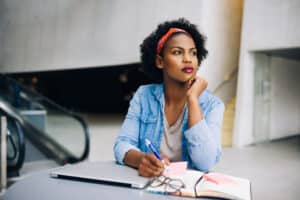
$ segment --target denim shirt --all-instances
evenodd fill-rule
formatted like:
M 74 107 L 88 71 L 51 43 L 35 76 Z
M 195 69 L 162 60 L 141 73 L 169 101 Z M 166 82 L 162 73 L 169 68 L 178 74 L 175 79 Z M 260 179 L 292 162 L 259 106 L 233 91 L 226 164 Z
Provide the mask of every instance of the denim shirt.
M 146 138 L 150 140 L 156 149 L 160 151 L 160 146 L 163 134 L 163 128 L 164 106 L 165 102 L 164 97 L 164 88 L 163 84 L 152 84 L 139 87 L 139 88 L 130 102 L 129 109 L 114 145 L 114 155 L 118 163 L 124 164 L 124 158 L 126 153 L 132 149 L 148 153 L 151 152 L 144 143 Z M 199 101 L 201 109 L 204 118 L 189 128 L 188 125 L 188 110 L 187 108 L 184 114 L 182 133 L 182 160 L 187 161 L 189 168 L 194 168 L 203 171 L 208 171 L 219 159 L 221 155 L 221 131 L 224 108 L 223 102 L 218 98 L 212 95 L 208 90 L 204 90 L 199 97 Z

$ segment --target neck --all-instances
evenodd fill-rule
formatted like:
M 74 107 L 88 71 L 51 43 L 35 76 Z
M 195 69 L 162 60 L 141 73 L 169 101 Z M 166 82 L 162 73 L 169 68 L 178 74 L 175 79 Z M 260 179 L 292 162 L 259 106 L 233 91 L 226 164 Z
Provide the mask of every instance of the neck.
M 165 87 L 164 88 L 165 101 L 166 105 L 184 105 L 184 104 L 186 100 L 186 96 L 185 85 L 183 82 L 182 84 L 177 82 L 178 83 L 167 81 L 169 82 L 164 82 Z

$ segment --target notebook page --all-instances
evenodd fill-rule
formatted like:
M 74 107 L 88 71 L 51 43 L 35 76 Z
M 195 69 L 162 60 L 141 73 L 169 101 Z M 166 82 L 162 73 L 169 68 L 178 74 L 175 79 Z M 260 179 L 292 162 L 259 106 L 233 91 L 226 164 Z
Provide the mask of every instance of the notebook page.
M 227 181 L 228 182 L 219 183 L 213 182 L 215 181 L 204 180 L 199 184 L 198 189 L 198 193 L 202 196 L 212 196 L 235 197 L 235 199 L 251 200 L 249 199 L 251 198 L 250 191 L 250 184 L 249 180 L 241 178 L 229 176 L 227 175 L 222 175 L 225 176 L 232 181 L 231 182 Z
M 172 162 L 168 167 L 167 165 L 167 169 L 164 171 L 163 175 L 166 176 L 171 176 L 176 175 L 180 176 L 185 174 L 187 170 L 187 162 L 183 161 L 184 162 Z
M 185 196 L 194 196 L 194 185 L 199 178 L 203 175 L 203 172 L 198 171 L 194 170 L 186 170 L 186 172 L 182 175 L 170 175 L 168 176 L 172 179 L 179 179 L 183 181 L 185 185 L 185 188 L 181 189 L 182 195 Z M 146 190 L 150 192 L 156 193 L 160 193 L 165 194 L 165 186 L 163 185 L 159 187 L 153 187 L 149 186 Z

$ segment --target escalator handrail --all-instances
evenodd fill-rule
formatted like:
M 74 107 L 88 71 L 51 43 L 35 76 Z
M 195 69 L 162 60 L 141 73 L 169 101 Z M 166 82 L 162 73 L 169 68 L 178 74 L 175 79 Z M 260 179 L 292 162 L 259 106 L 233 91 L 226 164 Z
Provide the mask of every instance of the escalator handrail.
M 30 101 L 37 102 L 45 102 L 52 106 L 56 109 L 64 113 L 65 114 L 70 116 L 77 120 L 82 126 L 83 128 L 85 141 L 84 146 L 84 150 L 81 156 L 75 160 L 81 161 L 87 158 L 88 154 L 89 154 L 90 144 L 89 132 L 87 123 L 84 118 L 83 118 L 78 114 L 63 107 L 44 96 L 35 91 L 31 90 L 14 79 L 9 77 L 6 75 L 0 73 L 0 78 L 1 78 L 8 82 L 11 82 L 16 85 L 24 91 L 32 96 L 36 97 L 35 98 L 31 98 Z M 29 122 L 25 124 L 29 124 L 32 126 Z M 20 115 L 19 118 L 21 117 L 22 118 Z
M 15 152 L 13 157 L 11 160 L 13 161 L 13 165 L 12 165 L 8 163 L 7 164 L 8 169 L 13 171 L 21 169 L 23 165 L 25 157 L 25 150 L 26 152 L 25 144 L 25 140 L 24 133 L 18 121 L 9 116 L 7 112 L 4 111 L 6 110 L 1 108 L 3 108 L 3 104 L 0 100 L 0 111 L 2 111 L 1 115 L 2 115 L 6 116 L 7 120 L 7 140 L 10 140 L 12 145 L 14 146 L 13 148 Z M 10 120 L 13 120 L 13 123 L 16 123 L 16 128 L 18 129 L 16 134 L 17 134 L 18 141 L 16 145 L 13 140 L 11 135 L 9 135 L 9 129 L 8 125 Z
M 46 155 L 52 158 L 57 162 L 60 164 L 73 163 L 78 161 L 78 159 L 76 158 L 64 148 L 59 144 L 40 130 L 34 126 L 29 122 L 15 109 L 11 106 L 6 101 L 1 98 L 0 99 L 0 108 L 2 112 L 3 112 L 10 117 L 18 122 L 22 127 L 29 138 L 34 144 L 39 145 L 41 145 L 37 147 L 42 150 Z
M 15 170 L 17 171 L 22 168 L 24 162 L 25 156 L 26 147 L 25 146 L 25 140 L 24 133 L 21 126 L 18 121 L 14 120 L 13 123 L 16 123 L 17 132 L 18 142 L 18 147 L 15 147 L 14 151 L 16 151 L 15 154 L 16 157 L 17 155 L 17 160 L 16 160 L 14 165 L 8 165 L 9 170 Z M 8 137 L 10 137 L 12 145 L 13 145 L 13 141 L 14 142 L 11 135 L 9 136 L 8 134 Z M 19 150 L 18 152 L 17 154 L 17 150 Z M 16 158 L 12 159 L 15 160 Z M 3 111 L 2 108 L 1 110 Z M 10 120 L 9 118 L 8 120 Z M 7 131 L 9 131 L 8 129 Z

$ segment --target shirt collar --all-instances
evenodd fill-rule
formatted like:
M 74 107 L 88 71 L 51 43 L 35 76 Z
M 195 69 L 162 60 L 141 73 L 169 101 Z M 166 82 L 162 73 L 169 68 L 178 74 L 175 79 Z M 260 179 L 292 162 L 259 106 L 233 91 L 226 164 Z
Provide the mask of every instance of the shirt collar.
M 163 106 L 164 108 L 164 101 L 165 103 L 164 98 L 164 85 L 162 84 L 158 84 L 158 87 L 155 87 L 154 92 L 153 90 L 154 95 L 160 104 L 162 108 Z
M 158 87 L 155 87 L 154 92 L 153 90 L 154 95 L 160 104 L 163 109 L 164 107 L 165 102 L 164 95 L 164 84 L 158 84 Z M 200 105 L 202 108 L 207 100 L 208 96 L 208 91 L 209 90 L 205 89 L 200 96 L 199 102 L 200 100 Z M 184 118 L 188 117 L 187 116 L 186 112 Z
M 158 84 L 158 87 L 155 87 L 154 92 L 153 92 L 156 98 L 160 103 L 164 103 L 164 84 Z M 208 93 L 207 89 L 205 89 L 200 96 L 200 104 L 202 104 L 206 101 L 207 95 L 207 91 Z
M 158 84 L 158 87 L 155 87 L 154 91 L 153 89 L 153 93 L 157 100 L 159 102 L 163 113 L 165 103 L 164 96 L 164 84 Z M 200 105 L 202 109 L 205 105 L 205 101 L 207 101 L 208 95 L 208 91 L 209 90 L 205 89 L 200 96 Z M 188 109 L 185 109 L 184 115 L 183 118 L 183 126 L 186 130 L 186 128 L 188 124 Z

